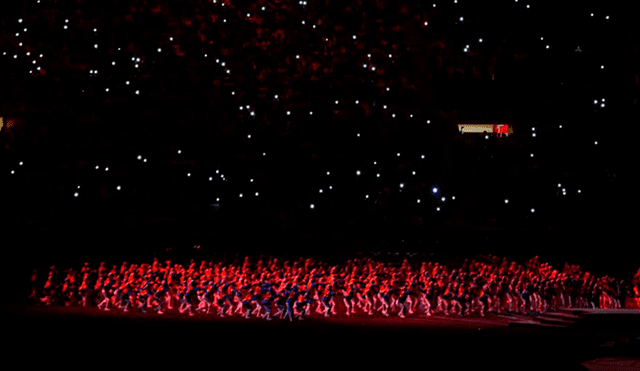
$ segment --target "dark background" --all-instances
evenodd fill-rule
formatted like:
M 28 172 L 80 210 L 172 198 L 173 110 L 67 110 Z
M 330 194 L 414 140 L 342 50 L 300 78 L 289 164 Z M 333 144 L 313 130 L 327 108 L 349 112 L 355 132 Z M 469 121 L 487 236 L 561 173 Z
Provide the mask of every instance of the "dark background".
M 266 19 L 269 30 L 287 29 L 285 44 L 264 52 L 244 42 L 252 39 L 256 26 L 207 2 L 43 2 L 37 6 L 26 2 L 1 3 L 2 50 L 8 53 L 0 58 L 0 113 L 24 121 L 0 134 L 1 243 L 8 280 L 27 282 L 32 267 L 79 266 L 84 262 L 150 261 L 157 257 L 232 259 L 237 255 L 313 255 L 337 261 L 353 253 L 383 251 L 388 259 L 416 252 L 416 259 L 489 253 L 523 260 L 539 254 L 544 261 L 582 265 L 597 273 L 626 276 L 638 270 L 638 254 L 635 245 L 635 129 L 638 118 L 638 22 L 629 3 L 537 2 L 525 11 L 523 2 L 495 1 L 433 5 L 422 2 L 386 2 L 384 10 L 364 1 L 365 18 L 343 10 L 356 2 L 311 2 L 307 10 L 280 11 L 284 20 Z M 36 53 L 44 53 L 46 76 L 28 74 L 28 62 L 10 58 L 20 49 L 13 34 L 24 27 L 15 23 L 22 16 L 30 29 L 26 40 Z M 511 123 L 515 133 L 507 139 L 457 133 L 457 120 L 503 121 Z M 324 20 L 328 27 L 341 24 L 333 57 L 323 57 L 322 36 L 298 24 L 302 17 Z M 299 53 L 334 69 L 314 83 L 285 60 Z M 385 68 L 385 76 L 373 78 L 358 67 L 374 47 L 374 64 Z M 372 116 L 346 103 L 357 99 L 377 102 Z M 251 65 L 284 70 L 259 81 Z M 228 28 L 206 21 L 212 12 L 228 18 Z M 176 56 L 166 39 L 173 34 L 186 56 Z M 238 105 L 251 104 L 259 117 L 238 114 Z M 234 73 L 229 76 L 213 60 L 222 55 Z M 235 4 L 237 13 L 256 12 L 249 1 Z M 393 43 L 400 47 L 392 66 L 385 56 Z M 366 44 L 361 51 L 348 42 L 353 32 Z M 370 78 L 394 89 L 388 94 L 366 82 Z M 144 93 L 137 97 L 122 83 L 129 80 Z M 380 105 L 389 104 L 400 117 L 393 121 Z M 208 182 L 217 168 L 230 180 Z M 142 70 L 131 67 L 131 56 L 143 58 Z M 429 193 L 433 185 L 439 187 L 446 203 Z M 61 30 L 65 18 L 71 18 L 72 33 Z M 593 100 L 605 97 L 606 108 L 595 107 Z M 568 188 L 567 198 L 558 193 L 557 182 Z M 164 10 L 155 15 L 148 10 L 160 3 Z M 200 42 L 198 32 L 205 34 L 214 44 Z M 288 95 L 292 96 L 275 103 L 272 94 Z M 335 115 L 334 99 L 341 99 L 341 111 Z M 99 77 L 89 77 L 88 69 L 99 68 Z M 92 168 L 110 166 L 109 176 Z M 135 159 L 139 153 L 149 160 L 146 165 Z M 463 53 L 464 44 L 472 44 L 472 53 Z M 398 183 L 407 182 L 407 189 L 400 193 Z M 81 183 L 81 197 L 71 196 Z M 411 10 L 407 15 L 399 11 L 403 4 Z M 400 24 L 400 33 L 389 31 Z M 364 174 L 354 179 L 355 169 Z

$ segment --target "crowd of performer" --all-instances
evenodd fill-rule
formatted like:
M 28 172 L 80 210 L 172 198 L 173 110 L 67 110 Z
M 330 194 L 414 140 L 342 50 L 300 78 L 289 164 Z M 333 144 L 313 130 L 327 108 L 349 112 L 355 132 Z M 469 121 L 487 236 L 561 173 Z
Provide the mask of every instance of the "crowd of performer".
M 79 270 L 69 269 L 60 274 L 55 266 L 51 267 L 45 283 L 41 287 L 37 271 L 33 271 L 31 299 L 45 306 L 97 306 L 99 310 L 164 314 L 176 310 L 180 313 L 251 318 L 301 320 L 310 315 L 334 316 L 373 315 L 406 317 L 419 315 L 470 316 L 484 316 L 488 313 L 529 314 L 543 313 L 561 308 L 610 308 L 637 307 L 639 299 L 640 270 L 628 280 L 606 276 L 598 277 L 574 265 L 567 264 L 561 269 L 554 269 L 549 263 L 540 263 L 537 256 L 521 265 L 492 255 L 458 263 L 423 262 L 411 265 L 406 259 L 400 264 L 385 263 L 368 258 L 347 260 L 345 264 L 331 266 L 310 258 L 291 261 L 270 257 L 266 262 L 261 258 L 253 264 L 247 256 L 242 265 L 202 260 L 198 265 L 193 259 L 187 267 L 167 261 L 162 263 L 156 259 L 151 263 L 113 265 L 110 269 L 103 261 L 96 270 L 87 263 Z

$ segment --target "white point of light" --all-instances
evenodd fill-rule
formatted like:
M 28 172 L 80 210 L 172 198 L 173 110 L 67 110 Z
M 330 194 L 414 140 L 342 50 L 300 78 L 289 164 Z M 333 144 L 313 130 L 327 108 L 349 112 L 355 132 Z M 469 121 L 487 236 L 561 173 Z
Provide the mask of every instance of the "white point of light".
M 19 19 L 18 22 L 21 23 L 22 23 L 22 19 Z
M 142 161 L 146 163 L 147 161 L 147 159 L 145 159 Z
M 16 172 L 13 170 L 12 169 L 11 174 L 14 174 Z
M 601 105 L 602 108 L 606 106 L 605 105 L 603 102 Z
M 173 38 L 171 37 L 168 39 L 171 41 L 173 41 Z
M 599 144 L 597 143 L 599 142 L 595 141 L 595 145 Z
M 530 154 L 530 157 L 534 157 L 534 155 L 532 154 Z
M 117 186 L 117 188 L 116 186 L 117 190 L 121 190 L 121 186 Z
M 532 208 L 531 211 L 533 213 L 536 211 Z
M 427 120 L 427 124 L 430 124 L 430 120 Z
M 335 102 L 335 104 L 338 104 L 339 103 L 337 99 Z
M 505 199 L 505 204 L 508 204 L 508 199 Z
M 395 114 L 392 114 L 392 117 L 395 118 Z
M 314 114 L 312 113 L 314 112 L 310 111 L 310 115 Z
M 296 59 L 299 59 L 300 58 L 299 55 L 296 55 Z
M 428 24 L 428 22 L 424 22 L 424 25 L 427 26 Z
M 420 199 L 417 199 L 417 203 L 420 203 Z
M 356 39 L 356 35 L 353 35 L 353 39 L 355 40 Z
M 387 109 L 387 106 L 385 105 L 383 105 L 383 109 Z
M 332 190 L 332 186 L 329 186 L 329 189 Z
M 549 49 L 549 45 L 548 46 L 547 44 L 546 49 Z
M 78 188 L 79 190 L 81 186 L 78 186 Z
M 116 64 L 115 60 L 113 63 L 112 61 L 112 65 L 115 66 Z
M 106 88 L 105 91 L 108 92 L 109 92 L 109 88 Z
M 256 191 L 255 196 L 258 196 L 260 194 L 257 192 Z
M 253 179 L 250 179 L 250 182 L 253 182 Z
M 143 158 L 140 156 L 138 156 L 137 159 L 140 160 Z
M 606 17 L 607 21 L 609 18 L 608 14 Z
M 376 69 L 376 68 L 374 65 L 372 68 L 372 71 L 375 71 Z
M 426 157 L 423 155 L 420 157 L 423 159 Z
M 357 137 L 360 137 L 360 135 L 361 134 L 357 133 Z
M 440 211 L 440 207 L 437 207 L 436 210 L 439 211 Z
M 479 42 L 482 43 L 483 41 L 482 37 L 481 39 L 480 37 Z
M 139 91 L 138 90 L 134 93 L 137 95 L 139 95 Z
M 562 125 L 559 125 L 560 130 L 562 127 Z
M 290 111 L 287 111 L 287 115 L 290 115 Z
M 95 44 L 94 47 L 96 50 L 98 48 L 98 44 Z
M 441 201 L 445 201 L 445 199 L 447 198 L 443 197 L 442 196 Z
M 327 175 L 330 175 L 330 172 L 327 172 Z
M 455 200 L 455 196 L 452 196 L 452 200 Z
M 130 85 L 130 82 L 128 81 L 126 81 L 126 85 Z
M 386 91 L 389 91 L 391 89 L 388 87 L 387 86 Z
M 359 104 L 359 100 L 357 100 L 356 99 L 355 104 Z
M 218 198 L 216 198 L 216 200 L 218 203 L 220 199 Z
M 212 177 L 211 178 L 210 176 L 209 181 L 212 181 Z
M 243 193 L 239 194 L 239 196 L 240 198 L 244 196 L 241 194 Z
M 438 189 L 434 187 L 432 190 L 433 193 L 437 193 Z
M 389 58 L 392 58 L 392 54 L 389 54 Z
M 416 172 L 414 171 L 413 170 L 412 175 L 416 175 Z
M 266 153 L 263 153 L 263 156 L 266 156 Z
M 369 195 L 366 195 L 365 198 L 368 199 L 369 197 Z
M 251 135 L 248 135 L 249 140 L 251 137 Z
M 485 139 L 489 139 L 489 136 L 487 135 L 485 135 Z
M 527 8 L 530 8 L 530 5 L 527 5 Z
M 321 189 L 320 188 L 319 193 L 322 193 L 324 191 Z
M 99 166 L 96 166 L 96 169 L 99 169 Z
M 189 177 L 192 175 L 189 173 L 186 175 Z
M 379 172 L 378 174 L 376 174 L 377 177 L 381 177 L 380 176 Z
M 581 190 L 576 191 L 579 193 L 581 193 Z
M 314 203 L 313 205 L 312 203 L 310 206 L 311 209 L 314 209 L 315 207 Z
M 358 176 L 362 173 L 359 171 L 360 170 L 356 171 L 356 175 L 358 175 Z
M 400 183 L 400 188 L 404 188 L 405 184 L 404 183 Z
M 64 29 L 68 29 L 68 28 L 65 24 Z
M 219 172 L 219 170 L 216 170 L 216 174 L 220 173 Z
M 74 197 L 78 197 L 78 193 L 74 193 Z
M 376 165 L 378 163 L 374 161 L 373 164 Z

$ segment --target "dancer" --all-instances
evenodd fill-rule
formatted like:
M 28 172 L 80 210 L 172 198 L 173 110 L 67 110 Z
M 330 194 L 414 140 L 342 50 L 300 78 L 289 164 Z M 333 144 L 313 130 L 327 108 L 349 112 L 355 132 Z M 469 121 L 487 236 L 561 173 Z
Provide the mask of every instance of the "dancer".
M 382 305 L 378 308 L 378 312 L 382 311 L 382 313 L 385 317 L 389 316 L 388 311 L 390 304 L 390 288 L 388 283 L 385 279 L 382 284 L 380 289 L 378 293 L 378 297 Z
M 341 291 L 343 295 L 343 301 L 345 305 L 346 309 L 346 316 L 350 316 L 351 314 L 355 314 L 355 294 L 354 283 L 351 281 L 347 283 L 346 288 L 342 289 Z

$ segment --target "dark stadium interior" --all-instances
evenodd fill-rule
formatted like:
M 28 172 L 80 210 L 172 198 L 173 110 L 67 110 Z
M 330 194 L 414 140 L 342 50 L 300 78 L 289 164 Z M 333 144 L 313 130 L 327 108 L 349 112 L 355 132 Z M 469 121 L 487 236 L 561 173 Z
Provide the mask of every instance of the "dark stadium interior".
M 535 256 L 559 269 L 567 262 L 597 275 L 632 281 L 640 266 L 637 244 L 634 176 L 640 69 L 638 6 L 632 3 L 531 0 L 346 0 L 144 0 L 31 0 L 0 2 L 0 244 L 3 256 L 2 316 L 14 341 L 6 354 L 41 354 L 45 364 L 75 356 L 68 343 L 90 363 L 100 347 L 138 347 L 158 360 L 168 343 L 182 367 L 208 366 L 207 352 L 235 359 L 235 367 L 263 367 L 274 362 L 300 367 L 397 367 L 541 369 L 587 370 L 580 363 L 603 357 L 638 357 L 639 314 L 594 319 L 568 329 L 439 327 L 397 318 L 310 319 L 304 322 L 168 317 L 121 316 L 79 309 L 55 311 L 28 301 L 31 273 L 36 268 L 43 285 L 50 265 L 63 270 L 89 264 L 151 263 L 154 258 L 187 264 L 192 259 L 241 264 L 244 257 L 316 258 L 331 265 L 371 257 L 399 267 L 404 258 L 417 265 L 424 261 L 457 261 L 489 254 L 523 263 Z M 497 134 L 495 125 L 507 125 L 510 134 Z M 247 362 L 247 354 L 271 360 Z M 493 130 L 470 132 L 473 124 Z

